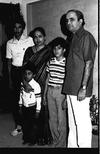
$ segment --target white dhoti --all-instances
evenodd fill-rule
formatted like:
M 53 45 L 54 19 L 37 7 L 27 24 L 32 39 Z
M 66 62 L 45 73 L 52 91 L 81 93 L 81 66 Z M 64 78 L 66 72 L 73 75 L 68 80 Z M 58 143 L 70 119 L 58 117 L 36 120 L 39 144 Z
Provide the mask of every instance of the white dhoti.
M 89 108 L 90 97 L 85 98 L 83 101 L 79 101 L 77 100 L 77 96 L 67 95 L 68 110 L 69 126 L 68 144 L 68 148 L 91 148 L 92 136 L 92 127 Z

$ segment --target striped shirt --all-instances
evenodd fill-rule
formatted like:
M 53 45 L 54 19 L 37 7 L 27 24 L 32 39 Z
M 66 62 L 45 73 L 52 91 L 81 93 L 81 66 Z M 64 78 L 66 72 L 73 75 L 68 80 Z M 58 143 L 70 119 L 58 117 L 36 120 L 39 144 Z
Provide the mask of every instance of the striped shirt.
M 23 105 L 26 107 L 28 107 L 36 105 L 36 109 L 39 110 L 41 109 L 41 89 L 39 84 L 33 79 L 29 82 L 29 83 L 32 88 L 32 91 L 29 92 L 25 92 L 24 87 L 23 89 L 23 84 L 22 82 L 22 86 L 20 94 L 20 98 L 19 103 L 20 106 Z
M 49 80 L 48 85 L 53 86 L 61 86 L 63 84 L 65 75 L 65 63 L 66 61 L 65 56 L 62 60 L 58 61 L 57 61 L 55 57 L 53 58 L 52 58 L 47 66 L 47 69 L 46 69 L 49 74 L 50 72 L 50 76 Z

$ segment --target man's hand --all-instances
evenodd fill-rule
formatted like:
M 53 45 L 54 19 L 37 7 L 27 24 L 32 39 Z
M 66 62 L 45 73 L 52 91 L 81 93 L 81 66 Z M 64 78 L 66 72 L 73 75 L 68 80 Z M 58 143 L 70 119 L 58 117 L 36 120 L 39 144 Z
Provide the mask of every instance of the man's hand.
M 80 101 L 84 100 L 86 96 L 86 89 L 83 89 L 81 87 L 78 93 L 77 100 Z
M 64 111 L 67 107 L 67 100 L 66 97 L 62 103 L 62 108 Z

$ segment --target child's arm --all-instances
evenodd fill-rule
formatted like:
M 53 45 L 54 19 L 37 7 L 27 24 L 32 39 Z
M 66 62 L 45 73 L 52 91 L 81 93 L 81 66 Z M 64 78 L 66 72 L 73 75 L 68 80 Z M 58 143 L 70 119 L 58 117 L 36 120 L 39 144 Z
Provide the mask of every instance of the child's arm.
M 23 88 L 23 83 L 21 82 L 20 95 L 19 101 L 18 104 L 19 102 L 19 107 L 22 107 L 22 100 Z
M 24 80 L 23 81 L 23 85 L 25 92 L 29 93 L 30 92 L 34 92 L 34 90 L 29 83 Z
M 48 84 L 50 76 L 50 74 L 48 73 L 45 84 L 45 87 L 43 97 L 43 104 L 46 105 L 47 101 L 46 100 L 47 92 Z
M 23 96 L 22 92 L 22 88 L 21 86 L 20 94 L 19 103 L 18 101 L 19 105 L 19 114 L 22 115 L 22 103 L 23 105 L 22 100 L 22 94 Z
M 19 107 L 22 107 L 22 93 L 20 91 L 20 96 L 19 103 Z
M 41 89 L 39 84 L 38 86 L 37 90 L 38 89 L 36 93 L 35 93 L 37 105 L 36 103 L 36 112 L 40 112 L 41 108 Z

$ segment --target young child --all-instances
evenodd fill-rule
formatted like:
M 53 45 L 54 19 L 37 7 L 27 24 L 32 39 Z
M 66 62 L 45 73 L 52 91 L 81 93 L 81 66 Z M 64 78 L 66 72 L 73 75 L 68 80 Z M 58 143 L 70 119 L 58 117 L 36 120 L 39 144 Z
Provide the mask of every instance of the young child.
M 51 59 L 47 67 L 48 76 L 46 82 L 44 97 L 45 103 L 46 101 L 48 102 L 49 116 L 49 122 L 52 135 L 53 139 L 53 147 L 66 147 L 66 109 L 65 111 L 63 107 L 63 103 L 65 100 L 65 94 L 64 96 L 61 92 L 65 74 L 65 65 L 66 59 L 64 56 L 64 54 L 66 50 L 66 42 L 63 38 L 59 37 L 58 37 L 54 40 L 53 45 L 53 52 L 55 56 L 55 57 Z M 47 101 L 46 99 L 47 97 Z
M 21 108 L 23 120 L 22 121 L 23 140 L 23 144 L 29 143 L 29 145 L 34 145 L 36 142 L 38 128 L 37 127 L 37 120 L 38 120 L 37 118 L 39 115 L 41 108 L 41 88 L 39 84 L 34 80 L 33 76 L 33 72 L 32 67 L 31 65 L 27 65 L 27 67 L 26 65 L 23 72 L 24 72 L 23 82 L 21 84 L 20 98 L 19 103 L 20 108 Z M 29 82 L 28 83 L 31 87 L 31 89 L 29 90 L 26 85 L 25 82 Z

